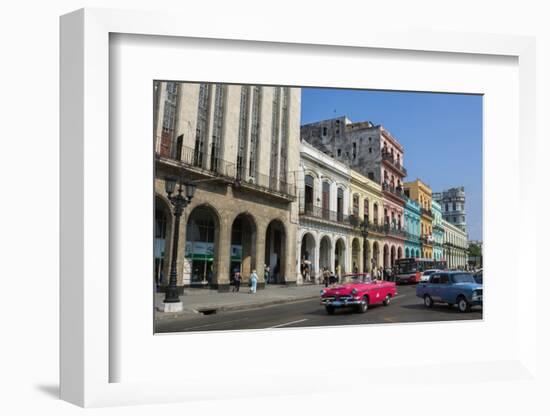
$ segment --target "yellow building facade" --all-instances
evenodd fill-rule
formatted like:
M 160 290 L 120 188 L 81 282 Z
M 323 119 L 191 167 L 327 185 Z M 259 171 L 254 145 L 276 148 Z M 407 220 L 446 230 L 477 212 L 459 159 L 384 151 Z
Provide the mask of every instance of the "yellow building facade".
M 411 199 L 419 203 L 421 210 L 421 231 L 422 257 L 433 259 L 433 221 L 434 217 L 431 209 L 432 205 L 432 191 L 430 187 L 419 179 L 416 179 L 415 181 L 404 183 L 405 194 Z
M 381 254 L 382 244 L 382 239 L 384 238 L 383 225 L 383 198 L 381 185 L 351 169 L 350 182 L 350 216 L 359 224 L 357 235 L 350 236 L 349 247 L 351 247 L 351 265 L 356 264 L 359 271 L 368 272 L 372 272 L 373 268 L 381 267 L 383 259 Z M 363 234 L 365 229 L 361 226 L 366 222 L 368 225 L 366 229 L 367 235 Z

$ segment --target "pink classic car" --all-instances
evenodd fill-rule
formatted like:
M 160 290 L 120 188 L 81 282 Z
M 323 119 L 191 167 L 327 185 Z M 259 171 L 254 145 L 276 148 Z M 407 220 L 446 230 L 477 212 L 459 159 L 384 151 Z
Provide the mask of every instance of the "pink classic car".
M 371 279 L 370 275 L 366 274 L 354 274 L 346 276 L 346 280 L 351 279 L 351 282 L 326 288 L 321 291 L 321 304 L 325 306 L 327 313 L 333 314 L 336 308 L 352 306 L 360 313 L 366 312 L 369 306 L 381 303 L 385 306 L 389 305 L 391 299 L 397 295 L 396 284 L 392 282 Z

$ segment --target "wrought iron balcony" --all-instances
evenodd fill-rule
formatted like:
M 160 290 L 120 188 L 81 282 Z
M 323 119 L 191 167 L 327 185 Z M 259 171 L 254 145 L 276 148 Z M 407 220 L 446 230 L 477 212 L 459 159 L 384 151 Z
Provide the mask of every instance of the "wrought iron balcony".
M 196 173 L 211 177 L 219 176 L 232 182 L 237 186 L 247 187 L 279 195 L 287 199 L 294 199 L 296 196 L 296 187 L 294 183 L 278 178 L 263 174 L 257 171 L 250 171 L 246 168 L 223 159 L 219 157 L 219 150 L 213 147 L 210 152 L 202 151 L 197 148 L 192 148 L 185 146 L 178 145 L 170 148 L 162 147 L 161 152 L 156 154 L 157 160 L 163 160 L 172 162 L 178 164 L 187 169 Z M 288 174 L 293 176 L 290 179 L 295 179 L 293 171 Z
M 382 160 L 387 162 L 403 174 L 403 176 L 407 176 L 407 171 L 405 167 L 395 159 L 391 153 L 386 151 L 382 151 Z
M 420 241 L 423 243 L 421 244 L 432 245 L 434 244 L 434 240 L 432 236 L 430 235 L 423 235 L 420 237 Z
M 383 192 L 384 191 L 388 192 L 398 197 L 404 201 L 406 200 L 406 197 L 402 187 L 396 187 L 385 181 L 382 185 Z
M 433 218 L 433 212 L 431 210 L 423 208 L 422 206 L 421 208 L 421 212 L 422 214 L 427 216 L 431 218 Z
M 350 221 L 350 216 L 346 215 L 342 212 L 338 211 L 334 211 L 310 204 L 305 204 L 300 210 L 300 215 L 303 215 L 324 220 L 343 224 L 346 225 L 356 226 L 351 223 L 355 221 L 353 220 Z

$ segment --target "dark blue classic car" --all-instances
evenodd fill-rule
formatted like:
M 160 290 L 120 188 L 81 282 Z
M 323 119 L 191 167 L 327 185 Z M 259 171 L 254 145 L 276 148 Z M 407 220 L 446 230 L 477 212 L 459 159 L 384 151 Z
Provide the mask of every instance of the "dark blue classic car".
M 450 271 L 448 272 L 439 272 L 432 274 L 427 282 L 420 282 L 416 288 L 416 295 L 424 300 L 424 306 L 431 308 L 435 302 L 439 302 L 446 303 L 450 306 L 457 305 L 460 312 L 465 312 L 469 311 L 471 306 L 478 305 L 482 306 L 483 288 L 481 284 L 476 283 L 472 274 L 466 272 L 456 271 Z

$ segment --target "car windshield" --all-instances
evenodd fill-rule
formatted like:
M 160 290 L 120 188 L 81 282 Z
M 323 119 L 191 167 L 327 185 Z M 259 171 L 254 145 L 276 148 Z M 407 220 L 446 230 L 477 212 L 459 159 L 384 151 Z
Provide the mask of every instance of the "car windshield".
M 366 282 L 371 282 L 371 280 L 370 276 L 366 275 L 361 275 L 352 275 L 351 278 L 353 283 Z
M 476 283 L 472 275 L 467 273 L 460 273 L 458 274 L 454 274 L 450 277 L 454 283 Z
M 428 270 L 424 271 L 423 275 L 428 276 L 429 276 L 437 271 L 435 270 Z

